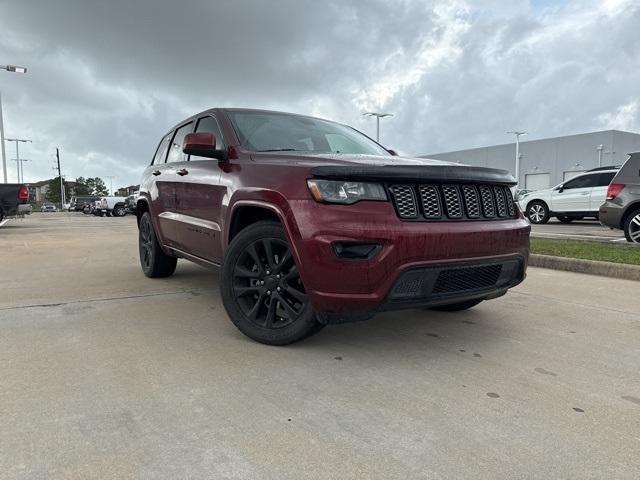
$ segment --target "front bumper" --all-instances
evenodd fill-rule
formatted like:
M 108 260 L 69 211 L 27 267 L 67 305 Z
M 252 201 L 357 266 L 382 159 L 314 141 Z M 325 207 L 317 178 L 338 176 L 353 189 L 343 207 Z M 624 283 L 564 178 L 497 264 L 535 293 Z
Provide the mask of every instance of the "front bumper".
M 301 276 L 313 306 L 318 311 L 326 315 L 338 314 L 354 318 L 378 311 L 418 305 L 453 303 L 470 298 L 481 298 L 499 295 L 524 279 L 528 258 L 530 225 L 522 218 L 494 221 L 459 221 L 425 222 L 400 221 L 390 203 L 378 202 L 361 202 L 350 206 L 318 204 L 312 201 L 301 200 L 292 210 L 298 227 L 292 239 L 299 262 Z M 443 296 L 428 290 L 428 285 L 434 287 L 440 273 L 471 265 L 480 266 L 494 264 L 504 265 L 501 269 L 517 272 L 506 283 L 482 284 L 476 288 L 453 291 Z M 359 260 L 338 258 L 335 247 L 337 242 L 365 242 L 381 246 L 370 258 Z M 417 295 L 413 298 L 399 299 L 396 294 L 399 283 L 404 281 L 406 275 L 419 277 L 415 282 Z M 424 274 L 415 274 L 422 269 Z M 514 261 L 518 266 L 514 271 Z

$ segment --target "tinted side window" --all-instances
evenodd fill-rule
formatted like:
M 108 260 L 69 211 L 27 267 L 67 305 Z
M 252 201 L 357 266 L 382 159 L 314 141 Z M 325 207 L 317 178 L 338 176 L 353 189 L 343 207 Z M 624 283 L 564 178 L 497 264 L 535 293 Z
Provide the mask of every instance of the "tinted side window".
M 595 187 L 597 183 L 597 180 L 599 176 L 598 174 L 594 174 L 590 175 L 586 175 L 575 178 L 571 180 L 564 184 L 563 189 L 567 190 L 568 189 L 584 188 Z
M 602 173 L 598 175 L 598 179 L 597 186 L 608 186 L 611 182 L 616 173 L 617 172 L 605 172 L 607 173 Z
M 164 163 L 166 156 L 168 145 L 170 139 L 170 135 L 163 138 L 158 146 L 156 153 L 152 162 L 152 165 L 156 165 Z
M 210 116 L 199 118 L 197 126 L 195 132 L 202 132 L 211 133 L 215 136 L 216 142 L 216 150 L 224 150 L 226 147 L 219 125 L 216 119 Z M 201 157 L 192 155 L 188 160 L 212 160 L 209 158 Z
M 183 154 L 182 150 L 182 146 L 184 138 L 188 133 L 191 133 L 193 126 L 193 122 L 184 125 L 177 129 L 169 147 L 169 152 L 167 158 L 167 163 L 178 162 L 182 162 L 187 160 L 187 156 Z

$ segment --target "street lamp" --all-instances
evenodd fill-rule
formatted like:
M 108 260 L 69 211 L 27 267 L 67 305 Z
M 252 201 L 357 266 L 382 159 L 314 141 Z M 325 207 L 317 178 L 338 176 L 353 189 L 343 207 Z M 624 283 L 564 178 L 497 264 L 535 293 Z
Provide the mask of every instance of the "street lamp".
M 3 119 L 2 108 L 2 104 L 1 91 L 0 93 L 0 149 L 2 154 L 4 183 L 8 183 L 7 175 L 6 156 L 5 149 Z M 28 68 L 24 67 L 11 65 L 0 65 L 0 70 L 5 70 L 9 72 L 20 73 L 26 73 Z
M 105 178 L 111 179 L 110 180 L 110 195 L 114 196 L 113 195 L 113 179 L 117 177 L 113 176 L 106 176 Z
M 11 159 L 14 161 L 18 162 L 19 166 L 19 174 L 18 183 L 24 183 L 24 167 L 23 163 L 26 162 L 32 161 L 33 160 L 22 158 L 18 159 Z
M 520 158 L 521 160 L 519 149 L 519 139 L 521 135 L 528 135 L 528 133 L 524 131 L 510 131 L 506 133 L 515 134 L 516 140 L 515 166 L 516 190 L 519 186 L 520 172 Z
M 19 155 L 19 143 L 32 143 L 32 141 L 28 139 L 8 138 L 4 140 L 8 141 L 6 142 L 15 142 L 16 148 L 17 173 L 18 175 L 18 183 L 20 183 L 21 182 L 20 177 L 21 165 L 21 161 Z
M 370 112 L 366 112 L 362 114 L 365 116 L 376 117 L 376 140 L 379 144 L 380 130 L 380 119 L 383 118 L 393 116 L 393 114 L 388 113 Z

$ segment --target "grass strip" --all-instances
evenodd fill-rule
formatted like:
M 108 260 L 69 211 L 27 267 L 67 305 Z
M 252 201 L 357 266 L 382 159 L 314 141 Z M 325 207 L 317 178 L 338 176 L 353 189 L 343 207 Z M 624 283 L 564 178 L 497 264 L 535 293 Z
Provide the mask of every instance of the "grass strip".
M 531 238 L 531 253 L 538 254 L 580 259 L 635 265 L 640 265 L 640 248 L 629 245 L 614 245 L 586 242 Z

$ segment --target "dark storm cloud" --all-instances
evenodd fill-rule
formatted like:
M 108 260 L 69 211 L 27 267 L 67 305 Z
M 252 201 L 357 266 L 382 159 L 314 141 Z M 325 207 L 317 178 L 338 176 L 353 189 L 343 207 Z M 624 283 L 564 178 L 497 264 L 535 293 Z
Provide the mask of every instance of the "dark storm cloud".
M 26 64 L 30 70 L 24 77 L 1 72 L 0 88 L 4 94 L 6 133 L 34 139 L 24 153 L 35 161 L 26 165 L 27 179 L 36 180 L 50 176 L 51 152 L 61 145 L 66 175 L 117 175 L 117 185 L 136 182 L 162 132 L 185 116 L 212 106 L 251 106 L 309 113 L 342 121 L 372 133 L 374 124 L 360 112 L 376 107 L 396 114 L 383 123 L 383 142 L 404 151 L 423 153 L 509 140 L 503 132 L 513 128 L 526 128 L 538 137 L 613 126 L 637 128 L 638 95 L 632 88 L 628 65 L 638 64 L 638 46 L 634 38 L 639 12 L 631 2 L 587 2 L 579 6 L 548 2 L 531 6 L 526 2 L 434 2 L 402 0 L 336 1 L 121 1 L 97 2 L 82 1 L 30 2 L 0 2 L 0 18 L 11 20 L 0 33 L 0 63 Z

